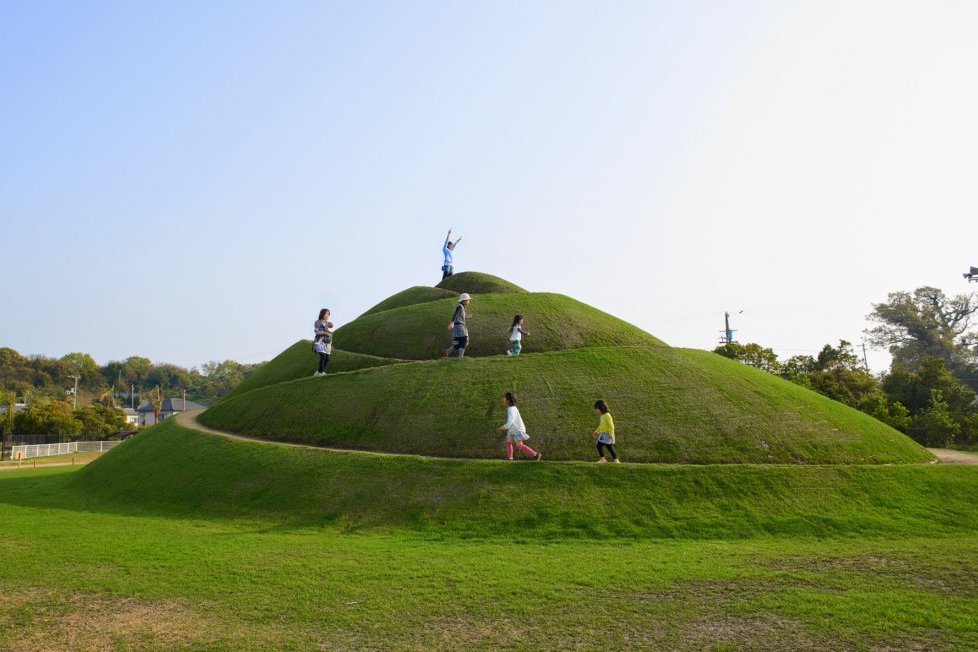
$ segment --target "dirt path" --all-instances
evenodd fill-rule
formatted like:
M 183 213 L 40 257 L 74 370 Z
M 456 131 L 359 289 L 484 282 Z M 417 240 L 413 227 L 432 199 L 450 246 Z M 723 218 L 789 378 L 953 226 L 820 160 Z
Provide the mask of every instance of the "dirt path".
M 82 466 L 94 460 L 88 459 L 83 461 L 71 462 L 40 463 L 35 466 L 30 462 L 36 458 L 30 458 L 30 460 L 25 460 L 22 465 L 4 463 L 3 465 L 0 465 L 0 472 L 6 471 L 29 470 L 69 466 Z
M 944 449 L 938 449 L 930 448 L 929 451 L 937 457 L 940 463 L 953 464 L 978 464 L 978 454 L 961 451 Z

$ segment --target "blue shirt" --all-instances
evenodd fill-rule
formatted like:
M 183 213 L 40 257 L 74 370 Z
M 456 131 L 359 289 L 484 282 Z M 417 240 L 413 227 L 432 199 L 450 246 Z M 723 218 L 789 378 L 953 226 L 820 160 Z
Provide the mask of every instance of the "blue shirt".
M 452 250 L 448 246 L 449 241 L 446 239 L 444 246 L 443 244 L 444 264 L 446 266 L 453 266 L 453 255 Z

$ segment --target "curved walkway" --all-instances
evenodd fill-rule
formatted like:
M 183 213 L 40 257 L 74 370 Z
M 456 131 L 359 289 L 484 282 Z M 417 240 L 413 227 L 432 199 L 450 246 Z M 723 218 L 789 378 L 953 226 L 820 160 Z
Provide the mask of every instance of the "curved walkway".
M 953 464 L 978 464 L 978 454 L 955 450 L 930 448 L 929 451 L 937 457 L 940 463 Z
M 430 459 L 452 459 L 473 461 L 467 458 L 450 458 L 411 454 L 390 453 L 352 449 L 334 448 L 266 439 L 261 437 L 241 435 L 209 428 L 199 423 L 197 416 L 202 413 L 204 409 L 199 409 L 176 414 L 175 418 L 180 426 L 218 436 L 245 441 L 258 442 L 300 448 L 320 450 L 343 453 L 355 453 L 367 455 L 420 457 Z M 933 449 L 927 449 L 938 458 L 938 463 L 947 464 L 978 464 L 978 454 L 946 449 Z
M 290 447 L 342 453 L 392 457 L 410 457 L 443 460 L 447 459 L 451 460 L 472 461 L 468 459 L 430 456 L 418 454 L 381 452 L 346 448 L 335 448 L 267 439 L 261 437 L 244 435 L 212 429 L 200 423 L 197 418 L 205 409 L 197 409 L 175 414 L 174 418 L 180 426 L 209 434 L 237 440 L 277 445 Z

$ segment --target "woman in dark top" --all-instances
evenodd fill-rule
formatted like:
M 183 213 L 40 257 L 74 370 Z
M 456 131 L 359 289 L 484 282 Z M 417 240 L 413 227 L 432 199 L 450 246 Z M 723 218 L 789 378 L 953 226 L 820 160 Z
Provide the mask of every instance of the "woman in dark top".
M 319 314 L 319 318 L 314 324 L 314 332 L 313 351 L 319 355 L 318 370 L 314 373 L 314 377 L 325 376 L 326 368 L 329 362 L 332 345 L 332 330 L 333 324 L 328 321 L 330 314 L 329 309 L 323 308 Z
M 451 332 L 451 336 L 454 344 L 444 351 L 444 355 L 447 356 L 456 351 L 458 357 L 463 357 L 468 341 L 469 335 L 466 324 L 466 307 L 472 298 L 466 293 L 460 294 L 460 296 L 451 321 L 448 327 Z

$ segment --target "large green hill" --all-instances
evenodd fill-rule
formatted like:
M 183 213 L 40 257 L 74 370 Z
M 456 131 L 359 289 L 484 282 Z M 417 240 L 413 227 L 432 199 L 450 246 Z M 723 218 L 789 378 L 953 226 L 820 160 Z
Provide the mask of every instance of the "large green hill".
M 503 392 L 515 391 L 533 444 L 550 460 L 586 460 L 595 458 L 589 433 L 597 421 L 591 406 L 598 397 L 609 401 L 616 421 L 619 451 L 625 461 L 684 463 L 894 463 L 932 461 L 929 453 L 900 433 L 862 413 L 776 377 L 707 352 L 672 348 L 632 325 L 562 295 L 528 292 L 493 276 L 466 273 L 451 277 L 453 291 L 466 291 L 466 275 L 486 294 L 474 293 L 469 312 L 471 344 L 464 359 L 438 357 L 449 342 L 446 327 L 457 299 L 439 297 L 439 288 L 412 288 L 388 299 L 336 332 L 337 359 L 327 378 L 311 378 L 316 360 L 306 341 L 296 343 L 201 418 L 215 428 L 266 438 L 354 449 L 464 458 L 499 458 L 502 454 L 502 436 L 495 428 L 504 422 Z M 508 327 L 515 312 L 527 317 L 523 356 L 505 357 Z

